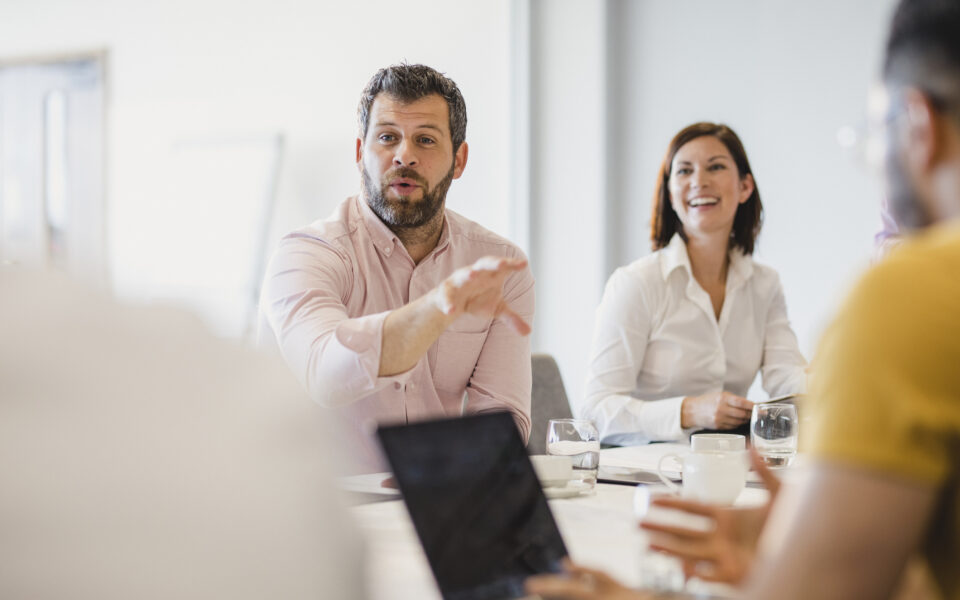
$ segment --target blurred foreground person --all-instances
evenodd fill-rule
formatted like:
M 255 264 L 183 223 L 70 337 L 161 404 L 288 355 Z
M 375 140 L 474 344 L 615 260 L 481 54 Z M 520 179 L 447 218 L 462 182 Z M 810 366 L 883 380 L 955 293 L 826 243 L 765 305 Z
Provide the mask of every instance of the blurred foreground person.
M 960 599 L 960 400 L 960 34 L 960 0 L 904 0 L 895 13 L 884 65 L 885 107 L 873 120 L 886 148 L 884 169 L 890 212 L 909 238 L 859 282 L 820 345 L 810 399 L 815 404 L 814 421 L 804 432 L 806 449 L 813 461 L 800 482 L 784 484 L 764 525 L 762 518 L 752 529 L 755 534 L 736 539 L 737 526 L 725 529 L 720 518 L 709 542 L 727 546 L 726 552 L 695 554 L 706 545 L 689 543 L 690 531 L 660 532 L 660 544 L 673 543 L 673 552 L 688 561 L 703 561 L 713 574 L 741 548 L 749 568 L 744 591 L 746 598 L 882 598 L 891 596 L 911 557 L 925 561 L 938 592 L 945 598 Z M 579 577 L 530 580 L 530 590 L 570 598 L 643 597 L 606 581 L 603 594 L 590 573 Z M 762 526 L 763 532 L 755 559 L 750 548 Z
M 334 495 L 327 473 L 328 453 L 318 412 L 283 365 L 206 334 L 195 318 L 174 310 L 125 307 L 58 275 L 31 274 L 0 268 L 0 536 L 0 598 L 60 599 L 302 599 L 363 597 L 360 542 Z

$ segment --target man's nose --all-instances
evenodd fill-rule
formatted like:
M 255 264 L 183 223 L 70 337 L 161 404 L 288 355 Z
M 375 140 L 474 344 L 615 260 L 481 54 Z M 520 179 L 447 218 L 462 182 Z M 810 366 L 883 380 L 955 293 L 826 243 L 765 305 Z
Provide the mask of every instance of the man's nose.
M 403 139 L 397 144 L 393 162 L 396 167 L 409 167 L 416 166 L 418 162 L 414 146 L 409 140 Z

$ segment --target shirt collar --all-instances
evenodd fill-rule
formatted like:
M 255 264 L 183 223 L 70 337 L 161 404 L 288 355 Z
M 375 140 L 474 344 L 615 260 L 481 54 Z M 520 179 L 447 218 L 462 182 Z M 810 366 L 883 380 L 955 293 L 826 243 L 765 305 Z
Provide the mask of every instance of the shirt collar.
M 361 195 L 357 195 L 355 199 L 361 218 L 373 241 L 378 250 L 388 256 L 399 250 L 406 251 L 402 243 L 393 231 L 389 229 L 373 211 Z M 448 246 L 450 235 L 450 222 L 444 208 L 444 220 L 440 238 L 431 255 L 439 253 Z
M 746 255 L 740 248 L 736 247 L 730 250 L 729 254 L 730 264 L 728 274 L 728 279 L 732 274 L 735 284 L 748 280 L 751 276 L 753 271 L 753 262 L 750 256 Z
M 679 233 L 675 233 L 668 245 L 660 251 L 660 262 L 662 278 L 666 281 L 670 274 L 679 267 L 685 269 L 688 275 L 692 277 L 692 269 L 684 240 Z M 752 275 L 753 267 L 753 261 L 740 248 L 732 248 L 729 253 L 730 265 L 729 274 L 733 274 L 734 279 L 738 281 L 746 281 Z
M 380 219 L 372 210 L 362 196 L 358 195 L 355 200 L 362 221 L 377 249 L 385 254 L 390 255 L 397 247 L 402 245 L 396 236 Z
M 445 207 L 444 212 L 443 224 L 440 237 L 435 248 L 431 253 L 431 255 L 437 255 L 446 249 L 449 243 L 450 237 L 451 220 L 450 219 Z
M 675 233 L 668 244 L 660 252 L 660 259 L 661 273 L 664 280 L 667 280 L 670 274 L 675 270 L 679 268 L 684 268 L 688 274 L 692 274 L 692 270 L 689 259 L 685 243 L 679 233 Z

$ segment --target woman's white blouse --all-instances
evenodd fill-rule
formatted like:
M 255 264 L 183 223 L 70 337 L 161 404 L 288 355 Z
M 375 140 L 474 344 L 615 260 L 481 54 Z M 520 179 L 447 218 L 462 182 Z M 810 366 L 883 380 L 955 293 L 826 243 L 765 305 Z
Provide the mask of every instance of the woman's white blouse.
M 686 438 L 694 429 L 681 429 L 681 404 L 684 397 L 723 391 L 745 396 L 759 369 L 765 391 L 772 396 L 806 391 L 805 360 L 800 351 L 796 337 L 789 324 L 784 296 L 778 275 L 772 268 L 758 264 L 738 250 L 731 251 L 724 303 L 718 320 L 715 316 L 709 296 L 693 277 L 684 241 L 676 234 L 667 247 L 617 270 L 609 280 L 597 312 L 585 396 L 575 409 L 579 416 L 595 421 L 603 442 L 624 445 Z

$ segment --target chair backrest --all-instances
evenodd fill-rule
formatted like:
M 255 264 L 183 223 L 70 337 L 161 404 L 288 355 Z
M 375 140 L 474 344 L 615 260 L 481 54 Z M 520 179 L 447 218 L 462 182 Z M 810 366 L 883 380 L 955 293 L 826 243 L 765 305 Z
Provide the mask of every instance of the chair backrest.
M 548 354 L 533 354 L 532 360 L 531 432 L 527 448 L 530 455 L 545 453 L 547 428 L 549 419 L 564 418 L 571 418 L 572 414 L 559 369 L 557 364 L 553 357 Z

